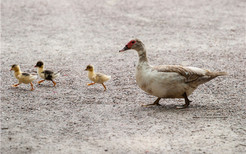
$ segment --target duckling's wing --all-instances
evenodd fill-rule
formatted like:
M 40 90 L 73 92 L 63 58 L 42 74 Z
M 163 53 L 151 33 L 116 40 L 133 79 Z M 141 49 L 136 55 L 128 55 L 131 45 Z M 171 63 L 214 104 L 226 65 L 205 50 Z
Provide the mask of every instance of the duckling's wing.
M 100 73 L 96 73 L 95 80 L 100 83 L 101 82 L 103 82 L 103 78 L 104 74 Z
M 49 70 L 45 70 L 41 73 L 48 74 L 53 74 L 54 72 Z
M 22 80 L 31 81 L 35 80 L 36 78 L 37 80 L 37 75 L 35 75 L 27 73 L 21 73 L 21 76 Z
M 22 73 L 23 76 L 30 76 L 30 74 L 28 73 Z
M 154 66 L 153 69 L 159 72 L 173 72 L 177 73 L 182 76 L 185 77 L 185 81 L 186 83 L 195 81 L 199 78 L 205 76 L 208 71 L 206 70 L 194 67 L 185 67 L 178 65 L 163 65 L 159 66 Z
M 108 81 L 111 77 L 107 75 L 100 73 L 96 73 L 96 81 L 100 83 Z
M 43 70 L 45 71 L 41 72 L 41 76 L 43 73 L 44 78 L 47 80 L 52 80 L 53 78 L 53 76 L 54 72 L 49 70 Z

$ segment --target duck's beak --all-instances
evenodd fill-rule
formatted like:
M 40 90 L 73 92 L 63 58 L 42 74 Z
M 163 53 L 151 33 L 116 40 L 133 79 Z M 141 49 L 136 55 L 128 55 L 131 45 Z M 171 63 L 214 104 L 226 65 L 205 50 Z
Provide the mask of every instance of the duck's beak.
M 121 52 L 131 49 L 130 48 L 129 49 L 127 45 L 121 50 L 118 51 Z

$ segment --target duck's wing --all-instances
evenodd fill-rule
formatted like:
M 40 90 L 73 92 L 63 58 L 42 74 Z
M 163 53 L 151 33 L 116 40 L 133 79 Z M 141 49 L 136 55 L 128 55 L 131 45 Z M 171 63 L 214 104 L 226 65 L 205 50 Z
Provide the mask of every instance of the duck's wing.
M 21 73 L 22 80 L 23 79 L 32 81 L 36 79 L 37 79 L 37 75 L 26 73 Z
M 97 82 L 104 82 L 110 79 L 112 77 L 107 75 L 106 75 L 102 73 L 96 73 L 96 76 L 95 77 Z
M 193 67 L 185 67 L 178 65 L 161 65 L 159 66 L 155 66 L 151 69 L 158 71 L 159 72 L 172 72 L 177 73 L 182 76 L 185 77 L 185 82 L 187 83 L 195 81 L 200 78 L 204 76 L 206 76 L 206 74 L 210 71 L 199 68 Z
M 30 74 L 28 73 L 20 73 L 24 76 L 30 76 Z
M 41 76 L 42 74 L 46 80 L 52 80 L 53 78 L 54 72 L 49 70 L 43 70 L 45 71 L 41 72 Z
M 54 72 L 49 70 L 45 70 L 42 72 L 40 73 L 49 74 L 53 74 Z

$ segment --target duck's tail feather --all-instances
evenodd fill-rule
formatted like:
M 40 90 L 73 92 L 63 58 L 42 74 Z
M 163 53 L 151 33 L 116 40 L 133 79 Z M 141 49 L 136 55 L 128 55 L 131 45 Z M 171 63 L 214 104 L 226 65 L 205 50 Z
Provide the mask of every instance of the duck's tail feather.
M 56 72 L 56 74 L 55 72 L 53 78 L 57 78 L 60 74 L 60 72 Z
M 228 74 L 225 72 L 213 72 L 207 71 L 207 72 L 204 76 L 200 77 L 199 77 L 195 80 L 190 83 L 195 87 L 196 87 L 201 84 L 205 83 L 219 76 L 223 76 Z
M 111 76 L 108 76 L 108 80 L 112 79 L 111 78 Z
M 37 79 L 38 76 L 36 74 L 32 74 L 31 81 L 32 79 L 32 81 Z
M 223 76 L 227 75 L 227 72 L 210 72 L 206 75 L 211 76 L 212 79 L 219 76 Z
M 62 71 L 63 70 L 60 70 L 54 73 L 54 78 L 59 77 L 57 76 L 61 76 L 60 75 Z

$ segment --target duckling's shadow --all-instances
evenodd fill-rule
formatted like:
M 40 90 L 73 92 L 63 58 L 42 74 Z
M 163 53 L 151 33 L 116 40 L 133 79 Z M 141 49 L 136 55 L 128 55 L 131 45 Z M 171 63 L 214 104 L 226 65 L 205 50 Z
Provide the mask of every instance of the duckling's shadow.
M 103 89 L 98 88 L 94 87 L 96 88 L 87 88 L 87 91 L 91 94 L 95 94 L 107 92 L 108 91 L 104 91 Z
M 7 89 L 17 92 L 26 92 L 31 91 L 28 87 L 28 89 L 23 87 L 11 87 Z
M 41 87 L 50 88 L 56 88 L 56 86 L 54 87 L 53 85 L 45 84 L 39 84 L 34 87 L 43 88 Z

